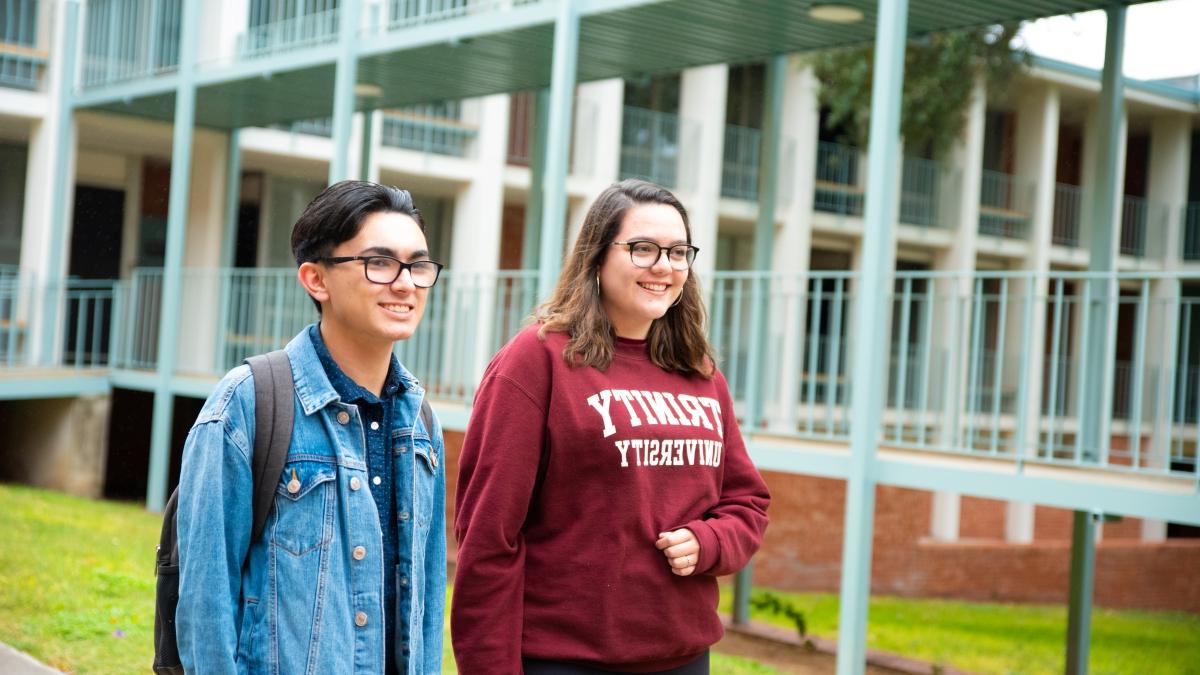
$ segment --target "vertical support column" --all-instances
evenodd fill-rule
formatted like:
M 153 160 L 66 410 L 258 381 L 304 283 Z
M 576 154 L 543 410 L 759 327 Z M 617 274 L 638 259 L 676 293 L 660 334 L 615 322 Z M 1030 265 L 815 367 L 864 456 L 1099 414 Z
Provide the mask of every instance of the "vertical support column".
M 354 107 L 354 89 L 357 78 L 357 42 L 362 0 L 341 0 L 339 20 L 339 51 L 336 64 L 332 127 L 332 155 L 330 160 L 328 180 L 329 185 L 352 177 L 350 162 L 350 154 Z
M 67 243 L 72 217 L 76 148 L 76 131 L 73 96 L 80 40 L 80 3 L 76 0 L 66 0 L 60 36 L 61 58 L 52 60 L 49 79 L 57 99 L 30 145 L 30 169 L 26 175 L 26 197 L 21 251 L 22 277 L 41 287 L 46 295 L 33 301 L 27 309 L 29 325 L 37 327 L 28 363 L 50 365 L 54 362 L 59 332 L 61 294 L 53 291 L 61 288 L 66 276 Z M 44 224 L 46 236 L 38 237 L 36 224 Z M 25 272 L 42 269 L 41 280 Z
M 856 324 L 862 336 L 886 335 L 886 306 L 891 267 L 887 261 L 894 255 L 893 222 L 897 207 L 900 110 L 906 36 L 907 0 L 881 0 L 878 9 L 868 157 L 868 184 L 872 186 L 865 203 L 863 261 Z M 839 645 L 836 670 L 841 675 L 863 672 L 864 665 L 876 488 L 873 467 L 880 434 L 887 341 L 861 339 L 854 342 L 854 361 L 851 440 L 846 497 L 839 619 Z
M 1017 176 L 1030 181 L 1035 187 L 1029 250 L 1021 269 L 1029 274 L 1012 285 L 1005 339 L 1006 362 L 1017 366 L 1013 373 L 1018 389 L 1016 408 L 1017 428 L 1014 434 L 1014 452 L 1019 459 L 1036 455 L 1041 407 L 1041 383 L 1045 370 L 1045 335 L 1046 312 L 1037 299 L 1046 297 L 1055 192 L 1060 102 L 1058 88 L 1048 86 L 1032 90 L 1020 100 L 1017 116 Z M 1030 502 L 1007 502 L 1005 534 L 1007 541 L 1025 543 L 1033 541 L 1035 508 Z
M 960 200 L 956 206 L 956 231 L 949 248 L 935 259 L 934 271 L 958 273 L 940 282 L 934 281 L 933 307 L 929 309 L 939 318 L 934 322 L 932 360 L 943 365 L 941 372 L 931 370 L 932 387 L 940 388 L 940 400 L 930 405 L 941 408 L 940 432 L 935 437 L 935 442 L 944 447 L 957 447 L 959 426 L 964 404 L 968 357 L 967 323 L 970 317 L 970 306 L 967 300 L 972 292 L 972 273 L 976 265 L 985 122 L 987 99 L 985 82 L 977 80 L 974 86 L 963 135 L 954 146 L 952 163 L 961 173 Z M 931 536 L 942 541 L 954 541 L 958 539 L 961 501 L 959 493 L 940 491 L 935 493 L 932 501 Z
M 782 140 L 786 147 L 794 144 L 794 155 L 789 159 L 786 152 L 783 161 L 788 163 L 782 174 L 792 177 L 781 193 L 791 197 L 784 210 L 782 226 L 774 242 L 771 270 L 782 273 L 781 291 L 788 304 L 780 317 L 773 313 L 772 335 L 778 335 L 781 348 L 778 372 L 782 373 L 776 398 L 781 409 L 770 418 L 780 432 L 793 433 L 797 430 L 796 412 L 799 395 L 806 329 L 807 272 L 810 265 L 815 172 L 819 117 L 818 94 L 819 84 L 810 66 L 804 65 L 799 57 L 791 57 L 786 68 L 787 76 L 785 88 Z
M 533 98 L 534 114 L 533 134 L 530 140 L 530 183 L 527 197 L 522 252 L 522 268 L 527 269 L 538 269 L 541 238 L 542 217 L 545 196 L 544 187 L 546 163 L 547 137 L 549 129 L 550 90 L 543 88 L 538 90 Z
M 214 363 L 217 370 L 227 367 L 224 357 L 226 343 L 228 316 L 233 279 L 232 272 L 236 257 L 241 180 L 240 129 L 233 129 L 229 131 L 226 174 L 225 208 L 219 268 L 219 281 L 218 320 L 216 328 Z
M 1124 105 L 1122 68 L 1126 10 L 1123 5 L 1107 8 L 1107 39 L 1098 120 L 1099 134 L 1096 189 L 1093 194 L 1089 225 L 1089 272 L 1111 273 L 1114 266 L 1117 218 L 1114 200 L 1119 191 L 1120 150 L 1115 143 L 1122 135 Z M 1115 312 L 1115 282 L 1101 278 L 1091 281 L 1091 292 L 1084 295 L 1093 306 L 1083 308 L 1088 319 L 1084 327 L 1086 363 L 1081 362 L 1082 405 L 1079 412 L 1080 446 L 1084 453 L 1097 453 L 1096 459 L 1102 461 L 1108 444 L 1113 354 L 1115 347 L 1109 313 Z M 1087 673 L 1090 637 L 1090 616 L 1093 588 L 1095 526 L 1090 512 L 1076 512 L 1074 517 L 1067 645 L 1067 673 Z M 1102 373 L 1099 383 L 1095 376 Z
M 760 138 L 760 163 L 758 177 L 758 216 L 755 229 L 753 256 L 754 271 L 765 272 L 770 270 L 775 227 L 783 117 L 783 105 L 787 58 L 781 54 L 768 59 L 765 78 L 763 132 Z M 768 277 L 755 279 L 756 288 L 752 296 L 751 321 L 751 350 L 749 354 L 747 396 L 745 433 L 750 433 L 758 428 L 763 406 L 762 377 L 762 359 L 767 347 L 767 319 L 772 280 Z M 736 624 L 749 622 L 749 603 L 751 590 L 752 562 L 748 563 L 736 576 L 733 619 Z
M 728 79 L 728 67 L 725 63 L 686 69 L 681 77 L 679 138 L 678 191 L 688 195 L 681 198 L 688 210 L 693 243 L 702 250 L 692 271 L 702 280 L 710 279 L 715 267 L 720 193 L 723 170 L 724 132 Z
M 173 407 L 172 377 L 174 373 L 177 353 L 181 307 L 182 266 L 188 212 L 196 93 L 195 72 L 198 24 L 200 9 L 200 0 L 183 0 L 180 42 L 180 53 L 175 106 L 169 202 L 158 337 L 156 382 L 151 433 L 150 461 L 147 491 L 147 508 L 160 511 L 165 503 L 168 478 Z
M 564 242 L 563 236 L 567 202 L 566 188 L 572 113 L 576 77 L 579 31 L 579 16 L 574 0 L 558 0 L 559 4 L 556 18 L 551 88 L 549 95 L 545 173 L 543 181 L 543 207 L 539 257 L 538 300 L 546 300 L 553 290 L 560 269 Z
M 358 177 L 364 181 L 372 181 L 376 179 L 372 177 L 372 168 L 374 157 L 375 119 L 380 116 L 370 107 L 362 112 L 362 135 L 359 162 Z

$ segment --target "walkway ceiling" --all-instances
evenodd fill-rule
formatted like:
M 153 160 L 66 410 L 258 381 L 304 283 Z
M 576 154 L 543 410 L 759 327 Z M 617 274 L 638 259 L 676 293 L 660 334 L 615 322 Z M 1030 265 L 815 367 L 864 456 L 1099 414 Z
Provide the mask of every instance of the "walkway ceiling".
M 578 78 L 579 82 L 676 70 L 699 65 L 748 61 L 780 53 L 795 53 L 874 40 L 876 3 L 859 0 L 838 3 L 862 8 L 864 20 L 854 24 L 834 24 L 812 20 L 807 13 L 814 2 L 803 0 L 578 0 L 581 13 Z M 358 107 L 393 107 L 549 86 L 556 3 L 545 2 L 364 36 L 359 46 L 358 82 L 377 84 L 383 92 L 375 101 L 359 101 Z M 224 129 L 326 117 L 332 113 L 336 44 L 219 66 L 199 64 L 196 125 Z M 1093 0 L 912 0 L 909 5 L 910 35 L 1105 8 L 1109 3 Z M 150 80 L 81 93 L 80 106 L 167 121 L 173 119 L 175 75 L 166 75 Z

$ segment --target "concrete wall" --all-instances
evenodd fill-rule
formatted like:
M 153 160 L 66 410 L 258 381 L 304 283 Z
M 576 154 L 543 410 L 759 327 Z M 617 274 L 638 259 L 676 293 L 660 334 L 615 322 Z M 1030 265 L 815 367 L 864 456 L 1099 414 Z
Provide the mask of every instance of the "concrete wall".
M 6 401 L 0 404 L 0 480 L 16 482 L 87 497 L 101 497 L 105 470 L 107 429 L 111 399 L 106 395 L 71 398 L 16 401 Z

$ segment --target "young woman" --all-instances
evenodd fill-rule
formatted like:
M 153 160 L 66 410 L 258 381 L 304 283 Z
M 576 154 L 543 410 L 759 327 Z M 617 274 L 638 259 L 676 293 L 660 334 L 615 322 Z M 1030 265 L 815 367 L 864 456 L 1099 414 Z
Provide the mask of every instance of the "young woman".
M 535 320 L 494 357 L 479 388 L 460 457 L 455 531 L 459 544 L 452 613 L 452 635 L 459 672 L 553 674 L 615 672 L 708 673 L 708 648 L 721 638 L 716 577 L 741 569 L 760 545 L 767 522 L 768 490 L 744 450 L 726 381 L 715 366 L 704 332 L 705 315 L 698 284 L 689 271 L 696 254 L 685 209 L 669 191 L 645 181 L 627 180 L 609 187 L 592 205 L 551 299 L 535 311 Z

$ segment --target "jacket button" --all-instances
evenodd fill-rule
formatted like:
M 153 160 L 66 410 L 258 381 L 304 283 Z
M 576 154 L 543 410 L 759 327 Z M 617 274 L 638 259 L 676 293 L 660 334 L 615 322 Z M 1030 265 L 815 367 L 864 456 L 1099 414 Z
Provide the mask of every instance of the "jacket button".
M 410 518 L 410 514 L 406 511 L 400 511 L 398 514 L 398 519 L 402 521 L 406 521 Z
M 366 555 L 366 551 L 365 547 L 361 546 L 356 546 L 353 550 L 352 554 L 355 560 L 362 560 Z
M 348 424 L 350 417 L 349 413 L 343 410 L 338 412 L 336 417 L 339 423 L 343 425 Z
M 365 626 L 368 622 L 368 618 L 366 612 L 358 611 L 355 616 L 355 624 L 359 627 Z
M 431 461 L 433 468 L 437 469 L 438 465 L 438 458 L 436 454 L 431 454 Z
M 349 482 L 349 486 L 352 491 L 356 491 L 360 489 L 361 485 L 361 481 L 357 476 L 351 478 Z

